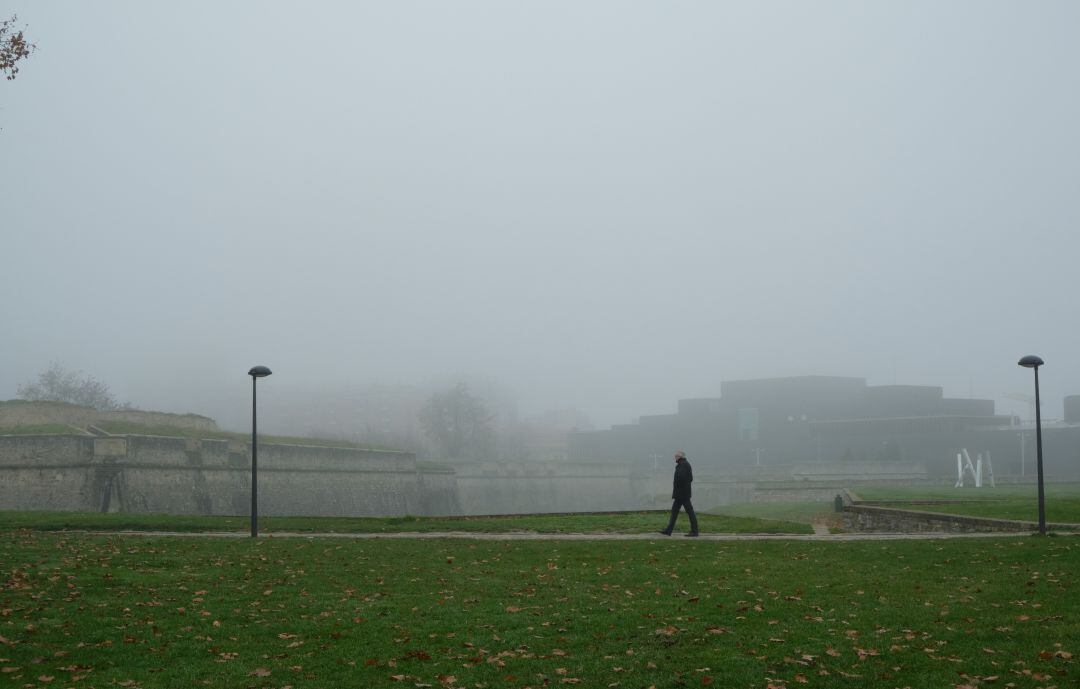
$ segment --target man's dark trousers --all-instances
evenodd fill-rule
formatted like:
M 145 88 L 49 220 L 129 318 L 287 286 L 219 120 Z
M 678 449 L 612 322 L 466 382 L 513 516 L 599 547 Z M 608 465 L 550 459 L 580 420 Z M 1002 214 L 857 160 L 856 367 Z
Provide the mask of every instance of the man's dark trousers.
M 685 498 L 675 498 L 672 505 L 669 523 L 666 529 L 666 533 L 672 533 L 678 517 L 680 508 L 685 508 L 690 521 L 690 532 L 696 534 L 699 532 L 698 523 L 695 512 L 689 497 Z

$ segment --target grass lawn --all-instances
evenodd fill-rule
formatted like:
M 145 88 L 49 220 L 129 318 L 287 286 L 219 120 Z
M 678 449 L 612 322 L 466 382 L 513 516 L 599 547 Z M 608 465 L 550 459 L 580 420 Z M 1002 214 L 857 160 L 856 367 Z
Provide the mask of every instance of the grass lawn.
M 259 533 L 288 532 L 384 533 L 457 531 L 492 533 L 516 532 L 557 533 L 647 533 L 656 531 L 667 525 L 667 511 L 641 511 L 609 514 L 535 515 L 497 517 L 416 517 L 412 516 L 380 518 L 272 517 L 259 517 Z M 21 528 L 39 530 L 227 531 L 246 532 L 250 529 L 248 517 L 211 517 L 118 513 L 36 512 L 0 511 L 0 529 Z M 796 534 L 812 533 L 812 528 L 805 524 L 750 517 L 699 514 L 699 526 L 702 531 L 714 533 L 763 533 Z M 681 514 L 676 528 L 688 529 L 688 519 Z
M 0 530 L 0 673 L 11 687 L 220 687 L 430 687 L 435 688 L 646 687 L 886 687 L 1076 687 L 1080 679 L 1075 653 L 1080 652 L 1080 540 L 1064 537 L 828 543 L 799 541 L 707 542 L 688 540 L 574 542 L 437 540 L 199 539 L 80 535 Z
M 888 487 L 858 488 L 858 496 L 866 500 L 963 500 L 967 502 L 950 504 L 910 505 L 910 509 L 916 509 L 984 517 L 1037 521 L 1037 487 L 1033 485 L 1006 485 L 993 488 L 910 487 L 898 488 Z M 1046 517 L 1049 522 L 1080 524 L 1080 484 L 1068 483 L 1064 484 L 1048 484 L 1044 485 Z
M 829 501 L 782 502 L 766 502 L 735 504 L 727 505 L 715 508 L 709 512 L 716 514 L 795 522 L 808 524 L 833 522 L 836 518 L 833 502 Z

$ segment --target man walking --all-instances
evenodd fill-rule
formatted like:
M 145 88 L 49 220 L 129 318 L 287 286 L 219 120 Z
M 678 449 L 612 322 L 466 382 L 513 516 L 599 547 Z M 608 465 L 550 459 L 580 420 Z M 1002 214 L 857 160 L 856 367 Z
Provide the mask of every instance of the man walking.
M 680 507 L 685 508 L 690 521 L 690 531 L 684 535 L 691 538 L 699 536 L 698 523 L 694 509 L 691 503 L 691 484 L 693 480 L 691 465 L 687 460 L 685 452 L 679 451 L 673 456 L 676 463 L 674 474 L 671 514 L 667 528 L 659 533 L 670 536 L 672 533 L 679 514 Z

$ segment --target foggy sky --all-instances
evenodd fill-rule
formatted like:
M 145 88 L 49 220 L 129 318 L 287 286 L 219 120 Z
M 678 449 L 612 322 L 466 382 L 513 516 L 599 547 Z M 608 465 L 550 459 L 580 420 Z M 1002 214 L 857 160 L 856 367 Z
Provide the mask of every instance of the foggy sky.
M 1002 395 L 1032 392 L 1032 373 L 1015 365 L 1022 354 L 1041 354 L 1045 416 L 1061 417 L 1061 396 L 1080 393 L 1080 326 L 1076 308 L 1080 185 L 1080 4 L 1069 2 L 394 2 L 1 3 L 0 15 L 16 13 L 39 48 L 13 82 L 0 82 L 0 400 L 55 361 L 108 382 L 117 396 L 141 407 L 246 419 L 252 364 L 275 370 L 259 390 L 346 381 L 425 385 L 434 380 L 481 377 L 511 389 L 523 413 L 578 406 L 600 427 L 674 409 L 678 398 L 719 395 L 721 380 L 810 374 L 864 376 L 870 384 L 941 384 L 948 396 L 998 399 L 998 412 L 1027 415 L 1026 405 Z

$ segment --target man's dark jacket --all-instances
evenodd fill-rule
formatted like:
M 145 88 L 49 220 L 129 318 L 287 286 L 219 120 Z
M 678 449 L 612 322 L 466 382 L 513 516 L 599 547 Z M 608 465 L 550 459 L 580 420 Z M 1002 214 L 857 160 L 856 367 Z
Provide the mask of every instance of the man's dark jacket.
M 677 462 L 674 474 L 673 490 L 672 499 L 681 500 L 687 500 L 691 498 L 691 484 L 693 480 L 691 465 L 685 458 L 681 458 Z

